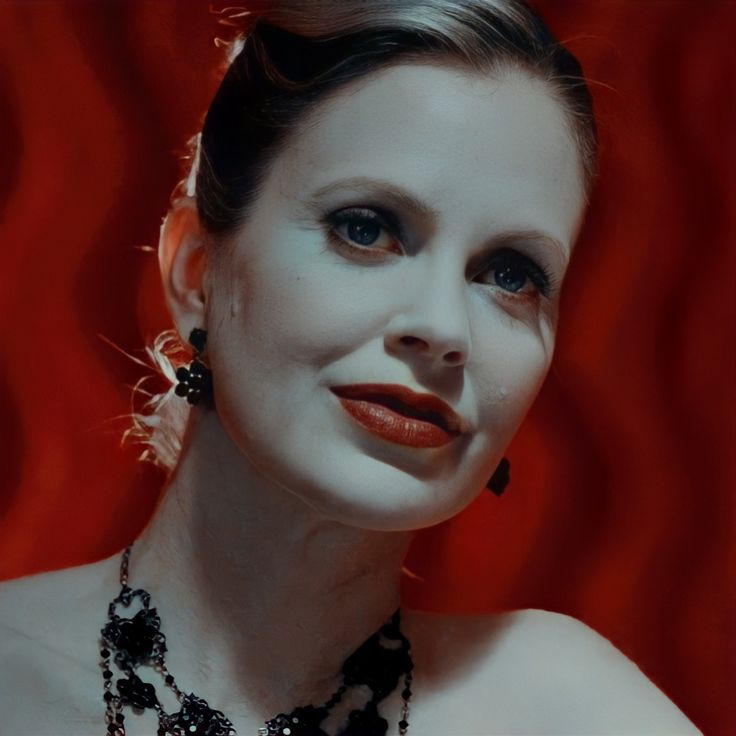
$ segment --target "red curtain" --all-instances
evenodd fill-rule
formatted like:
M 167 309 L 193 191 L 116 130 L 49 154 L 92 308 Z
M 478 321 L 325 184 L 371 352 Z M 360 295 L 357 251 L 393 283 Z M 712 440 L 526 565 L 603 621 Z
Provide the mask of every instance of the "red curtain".
M 458 518 L 420 534 L 407 565 L 419 578 L 406 580 L 405 596 L 412 605 L 437 610 L 487 611 L 533 606 L 569 613 L 592 625 L 625 652 L 708 734 L 736 734 L 728 684 L 734 682 L 734 548 L 733 544 L 734 350 L 733 164 L 734 159 L 733 62 L 734 3 L 722 1 L 546 1 L 537 3 L 558 36 L 580 57 L 592 81 L 602 136 L 602 177 L 565 289 L 556 362 L 538 402 L 509 451 L 513 484 L 500 500 L 486 493 Z M 220 55 L 212 39 L 228 32 L 216 24 L 206 1 L 149 0 L 57 1 L 4 0 L 0 5 L 0 239 L 4 261 L 0 297 L 0 374 L 2 481 L 0 488 L 0 579 L 83 563 L 117 551 L 145 525 L 163 480 L 162 473 L 136 462 L 137 447 L 119 447 L 132 386 L 146 371 L 109 344 L 138 356 L 157 331 L 168 326 L 158 287 L 155 255 L 150 250 L 179 172 L 177 158 L 197 126 L 215 86 Z

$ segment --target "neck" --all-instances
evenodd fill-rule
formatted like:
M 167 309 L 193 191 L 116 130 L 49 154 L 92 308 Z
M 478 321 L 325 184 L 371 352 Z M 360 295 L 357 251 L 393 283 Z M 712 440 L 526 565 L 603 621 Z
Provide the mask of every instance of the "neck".
M 206 412 L 191 429 L 190 439 L 154 518 L 134 546 L 130 563 L 130 585 L 148 589 L 161 618 L 168 645 L 167 663 L 182 687 L 209 693 L 218 708 L 244 702 L 267 715 L 326 700 L 339 685 L 341 664 L 352 651 L 389 619 L 398 606 L 401 565 L 412 535 L 408 532 L 378 532 L 346 526 L 322 516 L 291 491 L 263 476 L 229 440 L 215 412 Z

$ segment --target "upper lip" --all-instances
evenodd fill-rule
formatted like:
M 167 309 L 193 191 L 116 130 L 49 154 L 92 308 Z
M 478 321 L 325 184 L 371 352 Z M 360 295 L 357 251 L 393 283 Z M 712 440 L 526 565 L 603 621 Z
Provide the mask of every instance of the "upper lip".
M 418 393 L 405 386 L 396 384 L 356 384 L 331 387 L 331 391 L 341 397 L 364 400 L 381 404 L 405 414 L 440 425 L 450 434 L 460 434 L 467 430 L 465 422 L 447 403 L 435 395 L 427 393 Z

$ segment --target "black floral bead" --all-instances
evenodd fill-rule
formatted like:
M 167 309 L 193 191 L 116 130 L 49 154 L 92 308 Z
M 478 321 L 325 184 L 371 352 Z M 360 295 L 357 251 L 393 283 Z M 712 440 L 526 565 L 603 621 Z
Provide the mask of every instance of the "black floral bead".
M 354 710 L 349 715 L 349 721 L 345 729 L 341 732 L 341 736 L 385 736 L 388 729 L 388 721 L 378 714 L 376 703 L 370 700 L 366 705 L 363 711 Z
M 233 728 L 232 724 L 220 711 L 210 708 L 206 700 L 199 698 L 191 693 L 182 700 L 182 709 L 177 713 L 170 715 L 168 724 L 170 729 L 180 729 L 189 736 L 229 736 Z
M 154 686 L 141 680 L 134 674 L 126 679 L 118 679 L 117 686 L 123 704 L 128 705 L 141 710 L 147 708 L 153 708 L 157 705 L 158 701 L 156 697 Z
M 413 664 L 407 647 L 396 649 L 387 649 L 381 646 L 378 635 L 374 634 L 363 644 L 344 662 L 342 670 L 345 683 L 349 685 L 367 685 L 374 693 L 374 697 L 380 701 L 395 689 L 398 684 L 400 675 L 411 670 Z
M 148 661 L 161 649 L 162 639 L 159 631 L 160 619 L 155 608 L 139 610 L 132 619 L 122 618 L 112 622 L 105 627 L 102 632 L 106 640 L 117 650 L 115 659 L 124 666 L 131 667 Z
M 327 736 L 326 732 L 321 729 L 319 725 L 328 715 L 328 707 L 316 707 L 311 705 L 297 708 L 288 715 L 282 713 L 265 723 L 268 730 L 268 736 Z
M 189 368 L 183 367 L 177 368 L 176 375 L 179 382 L 175 388 L 175 394 L 181 397 L 185 397 L 190 404 L 194 405 L 198 404 L 203 397 L 210 397 L 212 394 L 212 372 L 202 363 L 195 359 Z

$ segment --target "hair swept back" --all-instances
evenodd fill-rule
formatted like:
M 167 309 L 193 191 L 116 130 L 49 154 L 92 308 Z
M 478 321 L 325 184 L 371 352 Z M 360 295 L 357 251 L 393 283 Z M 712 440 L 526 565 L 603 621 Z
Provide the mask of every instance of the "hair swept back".
M 195 196 L 201 223 L 217 242 L 244 224 L 270 165 L 305 115 L 319 102 L 348 83 L 403 60 L 437 59 L 458 63 L 482 74 L 502 68 L 519 68 L 547 83 L 566 114 L 580 157 L 580 173 L 587 193 L 595 179 L 598 141 L 591 96 L 578 60 L 553 36 L 539 15 L 522 0 L 266 0 L 255 14 L 243 8 L 226 8 L 219 13 L 222 24 L 236 27 L 235 37 L 228 45 L 228 62 L 218 89 L 205 116 L 201 133 L 194 137 L 188 173 L 173 194 Z M 142 413 L 133 414 L 133 426 L 125 435 L 146 445 L 141 457 L 171 471 L 177 462 L 189 412 L 188 404 L 174 394 L 175 369 L 184 349 L 173 331 L 166 331 L 147 350 L 154 366 L 172 382 L 170 390 L 149 398 Z

